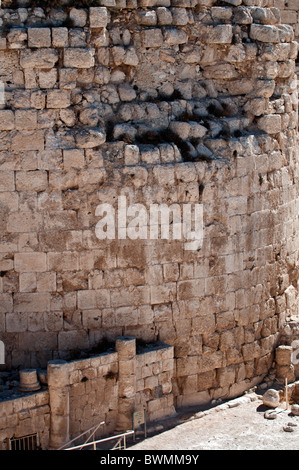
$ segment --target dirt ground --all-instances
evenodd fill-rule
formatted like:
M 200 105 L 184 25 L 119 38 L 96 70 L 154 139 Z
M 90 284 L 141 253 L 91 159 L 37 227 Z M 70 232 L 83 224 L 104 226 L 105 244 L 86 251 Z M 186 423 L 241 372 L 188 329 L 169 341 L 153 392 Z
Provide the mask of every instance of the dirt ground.
M 200 412 L 185 417 L 181 415 L 177 417 L 177 426 L 174 422 L 172 428 L 148 438 L 130 447 L 129 451 L 140 450 L 188 450 L 192 451 L 201 450 L 299 450 L 299 416 L 292 415 L 290 409 L 286 409 L 286 404 L 282 403 L 280 408 L 275 408 L 276 419 L 265 419 L 265 411 L 270 409 L 263 405 L 262 396 L 255 392 L 210 409 L 207 414 Z M 164 422 L 164 428 L 171 423 Z M 274 410 L 269 413 L 273 414 Z

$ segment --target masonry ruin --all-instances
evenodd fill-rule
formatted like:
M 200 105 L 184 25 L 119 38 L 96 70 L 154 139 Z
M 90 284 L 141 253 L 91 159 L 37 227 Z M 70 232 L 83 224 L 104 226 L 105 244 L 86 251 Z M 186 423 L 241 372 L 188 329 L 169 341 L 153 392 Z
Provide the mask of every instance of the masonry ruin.
M 5 348 L 0 400 L 0 447 L 6 449 L 10 438 L 38 433 L 42 449 L 56 448 L 102 420 L 101 435 L 130 427 L 132 412 L 145 408 L 151 421 L 171 415 L 179 408 L 237 396 L 259 383 L 272 371 L 277 346 L 291 346 L 298 333 L 298 102 L 296 68 L 298 63 L 299 7 L 296 0 L 106 0 L 51 3 L 22 1 L 3 2 L 0 11 L 0 79 L 4 90 L 0 113 L 0 224 L 0 338 Z M 128 204 L 203 205 L 203 240 L 198 250 L 185 250 L 183 240 L 138 238 L 100 240 L 95 233 L 100 218 L 96 210 L 100 203 L 115 205 L 119 196 L 126 196 Z M 35 369 L 47 376 L 39 391 L 18 393 L 17 383 L 4 387 L 10 373 L 25 369 Z M 285 365 L 296 378 L 292 363 Z

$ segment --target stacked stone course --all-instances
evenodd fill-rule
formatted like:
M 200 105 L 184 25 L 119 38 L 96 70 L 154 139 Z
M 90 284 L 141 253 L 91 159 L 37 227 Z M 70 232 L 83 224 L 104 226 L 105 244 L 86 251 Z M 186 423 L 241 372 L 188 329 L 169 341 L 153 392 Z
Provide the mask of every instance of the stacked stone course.
M 164 341 L 174 347 L 175 367 L 174 393 L 177 406 L 198 404 L 215 398 L 235 396 L 261 380 L 270 368 L 281 328 L 289 311 L 297 313 L 298 203 L 298 156 L 297 137 L 298 103 L 295 63 L 298 48 L 292 27 L 281 22 L 279 6 L 274 1 L 250 0 L 229 0 L 220 3 L 212 0 L 155 0 L 145 1 L 103 0 L 99 7 L 59 9 L 24 8 L 0 10 L 2 33 L 0 41 L 0 78 L 5 86 L 5 101 L 0 110 L 0 205 L 1 217 L 0 338 L 5 342 L 7 368 L 46 366 L 47 361 L 58 358 L 70 359 L 74 350 L 92 348 L 105 337 L 112 339 L 122 335 L 130 335 L 146 341 Z M 95 237 L 96 208 L 100 202 L 115 203 L 118 195 L 126 195 L 131 203 L 202 203 L 204 210 L 204 241 L 200 251 L 186 251 L 180 241 L 156 240 L 100 240 Z

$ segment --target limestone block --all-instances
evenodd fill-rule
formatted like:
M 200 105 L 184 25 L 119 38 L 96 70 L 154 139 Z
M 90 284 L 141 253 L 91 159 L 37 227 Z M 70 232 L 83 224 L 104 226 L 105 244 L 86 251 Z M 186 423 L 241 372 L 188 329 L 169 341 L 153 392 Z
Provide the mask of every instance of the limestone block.
M 0 130 L 13 130 L 15 125 L 14 122 L 14 112 L 10 110 L 2 109 L 4 110 L 0 110 Z
M 119 84 L 118 90 L 119 96 L 121 101 L 133 101 L 136 97 L 136 93 L 134 89 L 128 84 L 121 84 L 120 86 Z
M 177 296 L 178 294 L 178 300 L 187 300 L 200 297 L 205 295 L 205 283 L 204 279 L 195 279 L 191 280 L 179 281 L 178 286 L 178 291 Z
M 69 11 L 69 16 L 73 23 L 75 27 L 81 28 L 85 26 L 87 21 L 87 12 L 83 9 L 71 8 L 70 13 Z
M 58 60 L 58 56 L 57 52 L 53 49 L 47 48 L 42 48 L 35 50 L 22 50 L 20 58 L 20 65 L 25 69 L 51 69 L 55 65 Z
M 108 13 L 108 11 L 106 7 L 90 7 L 89 9 L 89 13 L 90 27 L 93 28 L 102 28 L 107 26 L 109 18 Z
M 27 32 L 25 29 L 21 28 L 12 28 L 7 35 L 8 48 L 13 49 L 22 49 L 26 47 L 25 42 L 26 40 L 27 42 Z
M 49 311 L 50 307 L 50 294 L 40 293 L 16 293 L 14 299 L 14 308 L 16 312 L 24 313 L 28 312 L 44 312 Z
M 253 21 L 249 8 L 243 7 L 245 6 L 239 6 L 241 7 L 237 7 L 234 11 L 234 21 L 238 24 L 251 24 Z
M 183 44 L 188 42 L 188 36 L 185 31 L 173 28 L 170 28 L 164 31 L 164 40 L 166 44 L 171 45 L 176 45 Z
M 169 125 L 171 131 L 178 135 L 178 137 L 182 139 L 183 140 L 188 140 L 190 134 L 191 128 L 190 124 L 188 122 L 184 122 L 174 121 L 170 123 L 170 127 Z
M 289 366 L 292 362 L 292 351 L 293 351 L 291 346 L 286 346 L 282 345 L 278 347 L 275 352 L 275 359 L 277 364 L 280 365 Z
M 40 150 L 40 151 L 44 150 L 44 134 L 43 130 L 38 130 L 34 131 L 26 131 L 18 132 L 12 139 L 11 149 L 14 151 L 21 151 L 21 152 L 33 150 Z
M 40 86 L 40 88 L 44 89 L 48 88 L 52 88 L 55 86 L 57 79 L 57 70 L 54 68 L 48 71 L 40 71 L 38 74 L 38 78 Z
M 16 110 L 15 115 L 15 119 L 16 129 L 25 129 L 29 130 L 38 128 L 37 127 L 37 113 L 36 111 L 28 110 Z
M 47 48 L 51 46 L 51 29 L 49 28 L 38 28 L 30 27 L 32 28 L 28 28 L 28 47 L 35 48 Z
M 146 163 L 151 164 L 159 163 L 160 161 L 160 154 L 159 150 L 155 147 L 151 146 L 142 146 L 140 149 L 140 160 Z
M 40 253 L 35 252 L 31 253 L 16 253 L 14 261 L 14 267 L 17 272 L 43 272 L 47 270 L 47 262 L 45 253 Z
M 65 27 L 55 27 L 53 28 L 52 29 L 52 43 L 53 47 L 61 48 L 64 47 L 68 47 L 68 29 Z
M 280 37 L 279 30 L 276 26 L 257 24 L 252 24 L 250 27 L 250 38 L 257 41 L 265 43 L 279 43 L 280 41 Z
M 270 114 L 260 118 L 258 121 L 258 127 L 262 130 L 269 134 L 275 134 L 280 132 L 281 130 L 281 116 L 277 114 Z
M 175 161 L 175 157 L 174 148 L 171 144 L 164 143 L 166 144 L 159 144 L 158 149 L 159 147 L 160 153 L 160 155 L 162 163 L 169 163 Z
M 66 108 L 71 105 L 70 104 L 70 95 L 69 91 L 65 90 L 50 90 L 47 95 L 47 108 L 53 108 L 55 109 Z
M 118 353 L 119 359 L 120 360 L 126 360 L 134 358 L 136 354 L 136 339 L 132 337 L 127 336 L 117 337 L 115 346 Z
M 136 16 L 138 24 L 148 26 L 155 26 L 157 23 L 157 15 L 154 9 L 149 11 L 138 11 L 136 12 Z
M 69 252 L 65 252 L 61 253 L 50 252 L 47 256 L 48 256 L 48 264 L 49 270 L 55 271 L 57 272 L 62 271 L 60 272 L 67 271 L 75 271 L 79 269 L 78 256 L 76 253 Z
M 163 36 L 161 30 L 157 28 L 152 28 L 154 29 L 149 29 L 142 31 L 141 35 L 142 37 L 142 41 L 143 47 L 148 48 L 157 48 L 162 47 L 163 43 Z
M 100 128 L 90 129 L 86 129 L 84 128 L 76 133 L 75 138 L 76 143 L 79 148 L 89 149 L 100 146 L 101 145 L 106 141 L 106 136 L 105 131 Z
M 235 382 L 235 378 L 236 374 L 235 366 L 231 365 L 231 366 L 221 368 L 217 370 L 217 377 L 218 383 L 220 387 L 226 387 L 233 384 Z
M 74 149 L 72 150 L 64 150 L 63 153 L 64 169 L 67 170 L 71 168 L 83 168 L 85 164 L 85 161 L 84 150 Z
M 242 4 L 242 0 L 226 0 L 226 3 L 230 4 L 234 6 L 238 6 Z
M 199 123 L 190 121 L 189 123 L 190 127 L 190 131 L 189 134 L 190 138 L 203 138 L 206 134 L 208 131 L 208 129 L 200 124 Z
M 94 51 L 90 49 L 84 48 L 66 48 L 64 51 L 64 66 L 72 68 L 90 68 L 94 66 L 95 62 L 94 55 Z
M 230 44 L 232 41 L 232 26 L 230 25 L 218 25 L 208 30 L 208 33 L 206 38 L 205 38 L 207 43 L 210 44 Z
M 225 20 L 229 20 L 232 16 L 232 8 L 230 7 L 213 7 L 211 8 L 211 12 L 212 18 L 216 21 Z
M 187 25 L 189 21 L 189 17 L 187 12 L 185 8 L 171 8 L 171 12 L 173 20 L 172 23 L 174 25 L 178 25 L 180 26 Z
M 280 396 L 278 391 L 273 389 L 268 389 L 263 396 L 263 404 L 268 407 L 273 408 L 275 408 L 279 406 L 280 404 Z
M 139 163 L 140 155 L 138 146 L 134 145 L 126 145 L 124 151 L 125 165 L 136 165 Z
M 156 12 L 159 26 L 160 25 L 171 25 L 172 23 L 172 16 L 171 12 L 168 8 L 162 7 L 158 7 L 156 10 Z
M 230 80 L 231 79 L 238 78 L 238 74 L 235 68 L 232 64 L 219 64 L 215 65 L 212 65 L 205 67 L 204 72 L 204 77 L 207 78 L 216 79 L 220 79 L 224 80 L 226 79 Z

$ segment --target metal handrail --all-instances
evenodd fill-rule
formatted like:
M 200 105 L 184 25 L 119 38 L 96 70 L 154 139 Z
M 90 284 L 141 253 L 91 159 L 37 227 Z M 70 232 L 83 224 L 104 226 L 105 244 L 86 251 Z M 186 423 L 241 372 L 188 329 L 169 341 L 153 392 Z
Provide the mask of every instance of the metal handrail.
M 89 437 L 87 439 L 84 444 L 92 437 L 90 436 L 94 436 L 95 433 L 99 427 L 105 424 L 105 422 L 103 421 L 93 426 L 76 437 L 69 441 L 58 449 L 59 450 L 66 450 L 68 449 L 63 449 L 67 446 L 78 439 L 83 436 L 89 432 L 91 433 Z M 76 446 L 79 447 L 81 446 Z
M 113 436 L 105 438 L 82 444 L 83 445 L 74 446 L 63 450 L 72 450 L 77 449 L 81 450 L 83 447 L 87 447 L 88 446 L 93 445 L 94 449 L 95 451 L 96 449 L 96 444 L 109 441 L 110 440 L 118 439 L 117 443 L 115 445 L 111 450 L 115 450 L 117 446 L 121 444 L 122 438 L 124 441 L 124 447 L 122 448 L 126 449 L 126 436 L 134 434 L 134 430 L 129 430 L 124 433 L 123 433 Z M 118 448 L 121 449 L 121 446 Z

